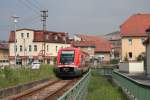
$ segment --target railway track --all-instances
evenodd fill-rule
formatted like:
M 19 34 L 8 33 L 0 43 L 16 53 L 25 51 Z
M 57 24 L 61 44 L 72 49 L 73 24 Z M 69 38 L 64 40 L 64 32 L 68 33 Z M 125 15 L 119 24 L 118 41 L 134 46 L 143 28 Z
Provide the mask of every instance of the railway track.
M 50 81 L 38 87 L 25 92 L 21 93 L 17 95 L 6 98 L 3 100 L 55 100 L 64 93 L 64 91 L 68 90 L 71 87 L 75 84 L 78 79 L 75 79 L 71 80 L 60 80 Z

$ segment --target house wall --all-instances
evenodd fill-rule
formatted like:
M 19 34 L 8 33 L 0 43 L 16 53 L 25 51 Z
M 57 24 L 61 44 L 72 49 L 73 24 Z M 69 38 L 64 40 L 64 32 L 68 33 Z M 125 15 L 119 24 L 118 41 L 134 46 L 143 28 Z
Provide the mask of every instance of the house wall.
M 8 49 L 0 49 L 0 66 L 7 65 L 9 65 L 8 58 L 8 53 L 9 55 Z
M 120 71 L 131 73 L 144 73 L 144 63 L 142 62 L 122 62 L 124 63 L 120 63 L 119 70 Z
M 122 37 L 122 58 L 123 62 L 126 56 L 127 56 L 129 60 L 136 60 L 137 57 L 142 53 L 146 51 L 145 47 L 142 42 L 141 39 L 142 38 L 144 37 Z M 127 54 L 130 52 L 132 52 L 132 59 L 129 59 L 129 55 Z M 131 38 L 132 39 L 132 43 L 130 46 L 129 43 L 128 39 Z
M 102 61 L 105 62 L 109 62 L 110 60 L 110 53 L 109 52 L 107 53 L 95 53 L 95 58 L 99 58 L 97 59 L 101 58 L 100 59 L 103 57 Z
M 90 56 L 94 56 L 95 48 L 93 47 L 77 47 L 79 48 L 85 52 L 87 52 Z

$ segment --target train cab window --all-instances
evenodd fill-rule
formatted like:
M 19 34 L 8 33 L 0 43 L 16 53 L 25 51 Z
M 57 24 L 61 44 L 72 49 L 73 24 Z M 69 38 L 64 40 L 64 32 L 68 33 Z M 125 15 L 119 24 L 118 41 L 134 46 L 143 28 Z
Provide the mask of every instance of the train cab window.
M 60 63 L 63 64 L 70 64 L 74 63 L 74 51 L 63 51 L 61 52 Z

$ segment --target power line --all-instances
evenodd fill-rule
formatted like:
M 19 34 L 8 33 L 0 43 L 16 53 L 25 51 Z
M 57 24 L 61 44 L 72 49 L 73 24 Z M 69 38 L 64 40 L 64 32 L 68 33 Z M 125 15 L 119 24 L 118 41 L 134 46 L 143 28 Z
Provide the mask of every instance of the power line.
M 44 7 L 41 3 L 40 4 L 38 0 L 31 0 L 34 1 L 39 7 L 44 8 Z
M 31 6 L 26 2 L 23 0 L 18 0 L 19 2 L 27 8 L 31 10 L 37 14 L 39 15 L 39 11 L 32 6 Z
M 28 4 L 36 8 L 37 9 L 41 10 L 39 6 L 35 3 L 31 2 L 31 0 L 24 0 L 28 3 Z M 32 0 L 33 1 L 35 0 Z

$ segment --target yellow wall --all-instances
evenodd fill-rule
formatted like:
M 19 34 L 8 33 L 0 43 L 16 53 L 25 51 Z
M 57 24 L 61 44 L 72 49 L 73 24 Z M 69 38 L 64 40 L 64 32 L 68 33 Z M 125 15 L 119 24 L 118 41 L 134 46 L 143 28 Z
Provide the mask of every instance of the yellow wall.
M 144 37 L 122 37 L 122 42 L 121 40 L 122 44 L 122 59 L 123 61 L 125 57 L 128 56 L 128 59 L 131 60 L 136 60 L 136 59 L 138 56 L 139 55 L 143 52 L 145 52 L 145 46 L 142 44 L 141 39 L 142 38 Z M 132 59 L 129 59 L 128 53 L 131 52 L 132 52 Z M 132 39 L 132 43 L 130 46 L 129 43 L 128 39 L 131 38 Z
M 8 50 L 0 49 L 0 60 L 8 60 Z

